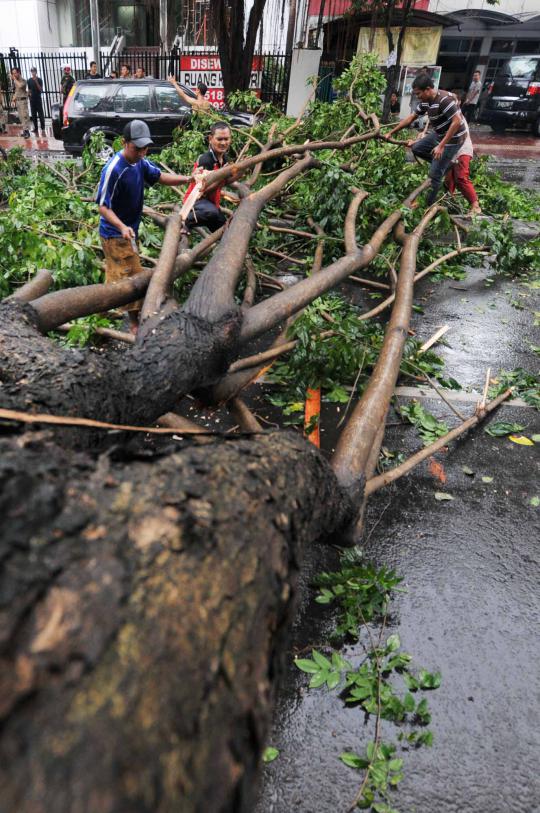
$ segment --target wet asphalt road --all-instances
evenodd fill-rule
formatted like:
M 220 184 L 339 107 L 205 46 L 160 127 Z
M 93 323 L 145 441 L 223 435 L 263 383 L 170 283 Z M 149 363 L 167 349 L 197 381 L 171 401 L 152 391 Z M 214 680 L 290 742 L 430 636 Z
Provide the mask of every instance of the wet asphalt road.
M 413 655 L 415 665 L 442 672 L 442 688 L 426 694 L 432 714 L 433 747 L 403 752 L 405 779 L 391 799 L 399 813 L 531 813 L 540 811 L 538 690 L 539 636 L 538 565 L 540 541 L 540 510 L 530 505 L 531 498 L 540 494 L 538 447 L 517 446 L 505 438 L 490 438 L 481 427 L 436 456 L 447 476 L 444 485 L 431 475 L 425 462 L 406 478 L 373 496 L 366 520 L 365 556 L 379 565 L 390 565 L 403 577 L 407 592 L 397 597 L 390 632 L 399 632 L 404 650 Z M 292 653 L 314 645 L 323 648 L 332 625 L 332 612 L 315 604 L 309 583 L 312 574 L 337 566 L 337 552 L 330 546 L 313 546 L 300 589 L 300 610 L 293 632 L 287 670 L 277 700 L 274 727 L 268 743 L 280 749 L 278 760 L 264 767 L 256 813 L 338 813 L 347 811 L 362 777 L 337 759 L 343 749 L 362 753 L 373 734 L 373 720 L 366 727 L 363 715 L 324 689 L 307 690 L 308 677 L 292 666 Z M 537 292 L 504 279 L 485 288 L 486 271 L 471 270 L 465 281 L 426 282 L 415 299 L 426 307 L 426 314 L 414 321 L 423 340 L 447 323 L 446 346 L 437 346 L 447 363 L 447 373 L 458 379 L 464 388 L 458 408 L 469 416 L 475 409 L 473 390 L 481 392 L 487 366 L 495 374 L 500 368 L 538 370 L 538 358 L 529 345 L 540 345 L 538 330 L 533 328 L 534 312 L 540 310 Z M 529 407 L 503 406 L 492 420 L 516 421 L 526 426 L 524 434 L 540 433 L 540 416 Z M 412 428 L 391 427 L 384 442 L 391 449 L 415 450 L 421 444 Z M 426 408 L 453 425 L 458 421 L 430 392 L 421 402 Z M 382 739 L 396 741 L 398 728 L 385 722 Z M 441 490 L 453 495 L 453 501 L 436 502 L 434 493 Z M 352 646 L 344 652 L 353 658 L 360 650 Z M 462 472 L 463 465 L 475 472 L 473 478 Z M 494 480 L 484 484 L 482 475 Z

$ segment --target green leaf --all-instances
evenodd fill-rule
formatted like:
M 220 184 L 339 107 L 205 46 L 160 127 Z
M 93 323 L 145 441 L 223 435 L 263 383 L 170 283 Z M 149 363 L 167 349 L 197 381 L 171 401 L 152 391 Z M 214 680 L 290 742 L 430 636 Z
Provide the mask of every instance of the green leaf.
M 414 712 L 415 708 L 415 701 L 413 696 L 408 692 L 403 699 L 403 706 L 406 712 L 410 713 Z
M 340 682 L 341 676 L 340 678 L 340 673 L 336 671 L 331 671 L 326 680 L 327 686 L 330 690 L 334 689 Z
M 418 745 L 425 745 L 431 747 L 433 743 L 433 733 L 430 731 L 424 731 L 419 734 L 416 741 Z
M 475 474 L 475 472 L 473 470 L 466 466 L 462 466 L 462 469 L 463 473 L 469 476 L 474 476 Z
M 396 651 L 401 646 L 399 635 L 397 634 L 393 634 L 389 636 L 386 642 L 386 651 L 391 652 Z
M 312 655 L 314 662 L 324 669 L 329 670 L 333 667 L 331 663 L 330 660 L 316 650 L 314 648 L 312 651 Z
M 539 496 L 535 496 L 530 499 L 530 505 L 534 507 L 536 507 L 540 506 L 540 498 Z
M 535 443 L 540 443 L 540 434 L 533 434 L 531 437 L 532 441 Z
M 277 748 L 269 746 L 264 750 L 262 759 L 264 763 L 269 763 L 273 761 L 278 757 L 280 752 Z
M 356 769 L 365 769 L 369 766 L 369 762 L 365 759 L 361 758 L 359 755 L 354 752 L 342 752 L 339 756 L 339 758 L 343 763 L 349 767 Z
M 314 674 L 309 683 L 309 688 L 318 688 L 322 686 L 327 680 L 328 676 L 328 672 L 324 670 L 320 670 L 317 674 Z
M 490 476 L 482 476 L 482 482 L 488 484 L 492 482 L 494 478 Z
M 454 498 L 451 494 L 444 492 L 436 492 L 435 491 L 434 496 L 437 501 L 450 501 L 454 500 Z
M 500 437 L 514 433 L 523 431 L 524 427 L 523 425 L 516 423 L 512 423 L 499 421 L 491 423 L 490 425 L 484 428 L 485 433 L 494 437 Z
M 389 770 L 394 771 L 400 771 L 403 765 L 403 759 L 399 758 L 397 758 L 389 761 L 388 766 Z
M 319 672 L 319 666 L 311 660 L 307 659 L 295 659 L 294 663 L 298 668 L 304 672 L 313 674 Z

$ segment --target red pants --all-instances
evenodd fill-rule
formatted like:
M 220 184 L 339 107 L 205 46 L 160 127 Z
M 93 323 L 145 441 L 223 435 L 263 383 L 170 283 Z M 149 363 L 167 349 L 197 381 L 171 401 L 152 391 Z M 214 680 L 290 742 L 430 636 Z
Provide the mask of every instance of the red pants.
M 468 202 L 472 205 L 477 202 L 477 195 L 469 177 L 469 167 L 471 158 L 467 155 L 463 155 L 458 158 L 457 162 L 453 164 L 445 177 L 445 184 L 450 193 L 453 194 L 456 188 L 461 192 Z

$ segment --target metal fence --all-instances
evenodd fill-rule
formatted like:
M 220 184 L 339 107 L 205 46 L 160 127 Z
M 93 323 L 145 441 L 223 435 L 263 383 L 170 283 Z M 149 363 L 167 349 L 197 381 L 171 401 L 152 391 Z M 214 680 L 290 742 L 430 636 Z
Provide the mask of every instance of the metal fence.
M 13 49 L 6 55 L 0 53 L 0 89 L 4 94 L 7 106 L 11 106 L 12 90 L 10 78 L 10 72 L 13 67 L 19 67 L 23 77 L 27 79 L 31 76 L 31 67 L 37 67 L 37 76 L 43 80 L 43 91 L 42 100 L 45 117 L 51 118 L 51 105 L 62 102 L 62 95 L 60 89 L 60 83 L 64 66 L 69 65 L 75 79 L 85 78 L 89 70 L 89 63 L 85 54 L 77 53 L 53 54 L 46 53 L 26 54 L 20 54 Z
M 37 68 L 37 74 L 43 81 L 43 94 L 42 99 L 45 116 L 50 118 L 52 105 L 61 102 L 62 98 L 60 83 L 64 66 L 69 65 L 73 76 L 76 80 L 85 78 L 89 71 L 89 60 L 86 52 L 72 53 L 20 53 L 14 48 L 7 54 L 0 54 L 0 90 L 4 95 L 5 105 L 11 107 L 12 91 L 10 72 L 13 67 L 19 67 L 24 78 L 29 79 L 32 66 Z M 178 74 L 182 52 L 174 50 L 169 53 L 160 53 L 158 48 L 139 49 L 126 49 L 122 54 L 112 57 L 102 53 L 99 72 L 108 78 L 114 70 L 119 76 L 121 64 L 127 64 L 133 74 L 137 67 L 142 67 L 146 76 L 162 79 L 166 79 L 169 74 Z M 291 63 L 291 54 L 268 53 L 255 56 L 260 68 L 260 92 L 262 101 L 272 103 L 281 110 L 286 111 Z M 217 56 L 215 52 L 207 56 Z M 197 51 L 197 55 L 206 56 Z M 192 54 L 186 51 L 185 56 Z
M 126 64 L 133 76 L 137 68 L 142 68 L 146 76 L 162 79 L 166 79 L 170 74 L 174 74 L 180 79 L 181 56 L 215 57 L 217 53 L 185 52 L 174 50 L 166 54 L 157 52 L 153 49 L 144 49 L 138 50 L 129 48 L 121 54 L 112 58 L 104 54 L 101 55 L 101 74 L 108 77 L 113 70 L 119 76 L 121 65 Z M 291 62 L 291 55 L 275 53 L 254 55 L 254 62 L 259 65 L 261 86 L 260 90 L 262 102 L 271 102 L 280 109 L 285 111 L 287 102 Z

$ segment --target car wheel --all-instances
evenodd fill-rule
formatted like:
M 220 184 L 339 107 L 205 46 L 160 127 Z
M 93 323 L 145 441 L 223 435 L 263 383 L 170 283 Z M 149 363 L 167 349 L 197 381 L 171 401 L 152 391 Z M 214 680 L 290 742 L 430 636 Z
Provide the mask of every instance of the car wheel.
M 106 163 L 114 155 L 114 151 L 113 147 L 112 142 L 106 141 L 101 149 L 96 155 L 97 159 Z
M 539 116 L 533 124 L 532 122 L 532 133 L 535 137 L 540 138 L 540 114 Z
M 494 133 L 499 134 L 503 134 L 507 128 L 503 125 L 497 124 L 498 125 L 490 124 L 491 128 Z

